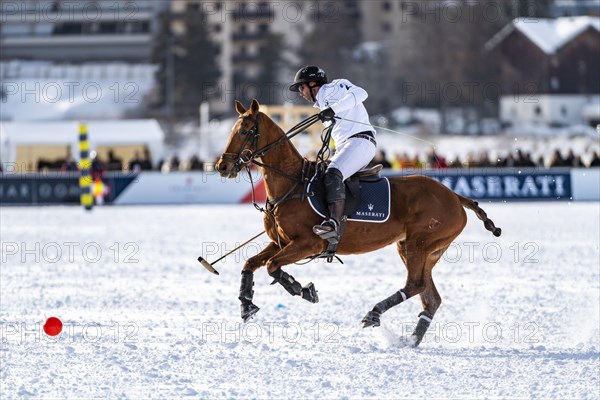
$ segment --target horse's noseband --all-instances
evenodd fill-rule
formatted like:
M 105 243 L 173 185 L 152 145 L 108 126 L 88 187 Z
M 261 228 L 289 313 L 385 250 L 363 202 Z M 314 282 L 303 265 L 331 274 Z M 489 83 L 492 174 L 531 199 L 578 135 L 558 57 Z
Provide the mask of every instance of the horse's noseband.
M 259 129 L 259 122 L 258 115 L 255 119 L 249 116 L 240 116 L 239 119 L 249 120 L 255 124 L 248 130 L 239 129 L 239 133 L 244 139 L 244 140 L 238 153 L 227 153 L 223 154 L 223 158 L 229 159 L 233 161 L 233 167 L 235 172 L 239 172 L 242 168 L 252 161 L 254 157 L 254 153 L 257 149 L 260 136 Z M 250 142 L 250 147 L 246 148 L 244 147 Z
M 247 164 L 248 163 L 252 160 L 253 152 L 248 147 L 240 152 L 239 159 L 243 164 Z

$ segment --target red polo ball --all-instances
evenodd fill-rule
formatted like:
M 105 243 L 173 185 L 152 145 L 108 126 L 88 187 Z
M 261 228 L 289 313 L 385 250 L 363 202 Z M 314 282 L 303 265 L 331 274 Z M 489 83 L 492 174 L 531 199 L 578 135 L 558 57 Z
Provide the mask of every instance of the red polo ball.
M 45 333 L 50 336 L 55 336 L 61 333 L 63 325 L 60 319 L 59 319 L 55 317 L 51 317 L 49 318 L 48 318 L 43 327 Z

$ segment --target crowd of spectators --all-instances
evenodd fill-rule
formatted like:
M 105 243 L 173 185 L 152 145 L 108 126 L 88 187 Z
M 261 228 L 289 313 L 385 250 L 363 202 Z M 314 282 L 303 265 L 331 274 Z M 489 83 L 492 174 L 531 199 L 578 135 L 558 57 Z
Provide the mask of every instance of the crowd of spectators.
M 398 153 L 391 157 L 381 148 L 371 164 L 383 164 L 384 168 L 398 170 L 460 168 L 513 167 L 535 167 L 544 168 L 567 167 L 600 167 L 600 159 L 598 151 L 593 151 L 583 160 L 581 155 L 575 154 L 573 150 L 568 150 L 564 155 L 558 148 L 546 157 L 534 157 L 527 151 L 517 150 L 502 157 L 492 159 L 486 151 L 482 151 L 478 154 L 469 153 L 464 160 L 457 157 L 450 160 L 432 149 L 424 155 L 415 154 L 411 156 L 407 153 Z M 108 150 L 108 157 L 105 161 L 98 155 L 92 159 L 91 175 L 100 176 L 107 171 L 117 172 L 124 171 L 136 172 L 145 171 L 160 171 L 164 172 L 177 171 L 200 171 L 211 169 L 214 163 L 207 163 L 195 155 L 182 162 L 176 154 L 168 159 L 162 159 L 153 164 L 149 150 L 144 148 L 143 155 L 138 151 L 134 151 L 134 157 L 126 163 L 114 155 L 112 150 Z M 79 164 L 70 156 L 65 159 L 52 161 L 40 159 L 37 164 L 37 171 L 50 170 L 60 170 L 66 172 L 79 171 Z
M 568 167 L 600 167 L 600 159 L 598 151 L 593 151 L 587 162 L 582 161 L 582 155 L 576 155 L 573 150 L 569 150 L 565 156 L 557 149 L 548 157 L 541 156 L 533 157 L 529 152 L 518 149 L 514 153 L 510 153 L 505 156 L 492 159 L 486 151 L 482 151 L 478 154 L 469 153 L 465 159 L 457 157 L 450 160 L 432 149 L 422 157 L 418 154 L 411 156 L 406 153 L 399 153 L 390 158 L 383 149 L 379 151 L 372 164 L 383 164 L 384 168 L 389 168 L 397 170 L 406 169 L 423 169 L 468 168 L 504 167 L 508 168 L 517 167 L 534 167 L 545 168 Z

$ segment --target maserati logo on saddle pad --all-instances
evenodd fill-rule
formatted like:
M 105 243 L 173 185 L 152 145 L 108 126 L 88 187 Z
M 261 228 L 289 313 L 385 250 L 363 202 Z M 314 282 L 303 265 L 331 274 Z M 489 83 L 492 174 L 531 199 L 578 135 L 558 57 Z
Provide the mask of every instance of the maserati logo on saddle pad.
M 359 188 L 359 199 L 354 198 L 352 191 L 348 189 L 348 183 L 346 189 L 346 211 L 350 205 L 350 209 L 358 199 L 358 207 L 355 211 L 349 212 L 348 220 L 351 221 L 381 223 L 388 220 L 390 212 L 390 188 L 388 179 L 384 177 L 376 181 L 360 181 Z M 320 182 L 311 182 L 309 188 L 309 193 L 317 194 L 308 197 L 309 203 L 314 211 L 322 217 L 326 217 L 327 208 L 323 206 L 322 193 L 317 187 Z

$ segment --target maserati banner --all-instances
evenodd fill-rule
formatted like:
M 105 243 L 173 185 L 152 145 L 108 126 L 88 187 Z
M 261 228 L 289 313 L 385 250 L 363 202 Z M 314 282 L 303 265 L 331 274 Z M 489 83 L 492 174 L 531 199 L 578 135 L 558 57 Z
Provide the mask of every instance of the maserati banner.
M 554 201 L 587 200 L 600 201 L 600 168 L 578 169 L 546 169 L 542 170 L 490 169 L 454 169 L 431 171 L 384 171 L 387 177 L 402 175 L 425 175 L 437 180 L 459 194 L 470 198 L 483 200 Z M 266 195 L 264 185 L 257 171 L 253 172 L 254 196 L 251 181 L 246 174 L 232 180 L 223 179 L 216 173 L 192 172 L 161 173 L 157 172 L 146 172 L 138 174 L 113 174 L 102 179 L 106 187 L 105 204 L 233 204 L 249 202 L 253 199 L 258 203 L 264 203 Z M 65 175 L 8 174 L 0 175 L 0 205 L 79 204 L 79 187 L 77 174 L 70 173 Z

